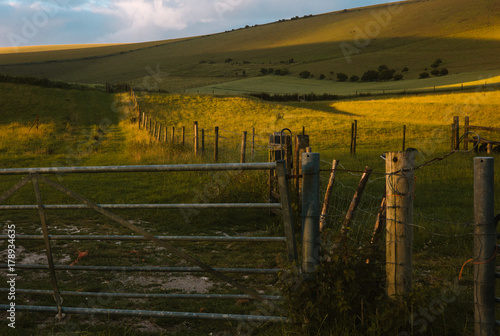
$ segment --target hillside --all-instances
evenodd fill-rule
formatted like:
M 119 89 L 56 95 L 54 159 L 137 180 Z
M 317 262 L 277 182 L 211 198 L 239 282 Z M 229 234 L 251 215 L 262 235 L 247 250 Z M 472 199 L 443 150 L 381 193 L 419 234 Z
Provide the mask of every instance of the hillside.
M 451 74 L 459 74 L 491 71 L 492 75 L 499 75 L 500 65 L 500 4 L 494 0 L 411 0 L 394 4 L 365 7 L 261 25 L 217 34 L 180 39 L 137 44 L 93 46 L 78 48 L 72 47 L 67 50 L 45 50 L 15 53 L 10 50 L 0 49 L 0 73 L 20 75 L 42 76 L 52 79 L 83 83 L 130 82 L 139 87 L 178 91 L 226 82 L 237 88 L 242 77 L 257 77 L 261 68 L 287 69 L 291 72 L 287 77 L 298 78 L 301 71 L 308 70 L 317 78 L 323 73 L 327 79 L 335 79 L 338 72 L 361 76 L 365 71 L 385 64 L 399 72 L 405 67 L 410 68 L 404 79 L 414 79 L 436 59 L 440 57 Z M 463 81 L 458 75 L 457 82 Z

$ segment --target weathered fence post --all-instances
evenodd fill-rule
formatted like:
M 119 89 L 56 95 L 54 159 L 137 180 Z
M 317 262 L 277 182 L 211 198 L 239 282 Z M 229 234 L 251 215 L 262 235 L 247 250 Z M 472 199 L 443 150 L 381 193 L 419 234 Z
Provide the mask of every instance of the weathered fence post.
M 216 126 L 214 132 L 214 161 L 217 162 L 218 160 L 218 149 L 219 131 L 219 127 Z
M 496 231 L 494 213 L 494 158 L 488 157 L 476 157 L 474 160 L 474 219 L 475 223 L 474 230 L 474 335 L 479 336 L 494 335 L 495 317 L 495 277 Z
M 386 153 L 386 173 L 388 174 L 386 178 L 386 289 L 389 296 L 394 298 L 397 296 L 408 294 L 410 292 L 412 284 L 412 251 L 413 229 L 414 173 L 413 169 L 415 158 L 415 151 L 406 151 L 404 152 L 390 152 Z
M 336 171 L 338 165 L 338 161 L 334 159 L 332 162 L 332 168 L 329 179 L 328 185 L 326 191 L 320 218 L 320 231 L 321 231 L 325 228 L 326 224 L 326 218 L 330 201 L 332 190 L 333 192 L 333 187 L 335 179 Z
M 253 126 L 252 131 L 252 153 L 251 151 L 252 161 L 255 155 L 255 129 Z
M 203 153 L 205 149 L 205 136 L 204 129 L 201 129 L 201 152 Z
M 464 150 L 468 150 L 469 134 L 468 136 L 469 128 L 470 121 L 469 120 L 469 116 L 466 116 L 464 122 L 464 136 L 465 134 L 464 141 Z
M 167 143 L 168 135 L 168 129 L 165 125 L 164 130 L 164 139 L 163 139 L 165 143 Z
M 357 131 L 357 120 L 355 120 L 353 124 L 352 122 L 351 129 L 351 148 L 350 153 L 352 154 L 356 154 L 356 149 Z
M 365 188 L 372 171 L 371 167 L 366 166 L 364 172 L 361 177 L 354 195 L 349 207 L 347 214 L 341 229 L 342 236 L 346 236 L 349 230 L 350 226 L 362 197 Z
M 247 131 L 244 131 L 242 135 L 241 150 L 240 163 L 245 163 L 246 159 L 246 145 Z
M 405 151 L 405 147 L 406 135 L 406 125 L 403 125 L 403 136 L 402 147 L 402 151 Z
M 198 147 L 199 149 L 198 140 L 198 123 L 196 120 L 194 123 L 194 148 L 195 156 L 199 155 L 198 154 Z
M 302 265 L 302 269 L 304 273 L 310 273 L 314 272 L 319 262 L 320 239 L 319 232 L 320 207 L 319 196 L 320 170 L 320 153 L 302 153 L 302 160 L 303 188 L 302 217 L 302 252 L 303 256 Z
M 171 142 L 174 146 L 175 143 L 175 127 L 172 127 L 172 131 Z
M 182 146 L 185 146 L 185 126 L 182 126 Z
M 295 140 L 294 157 L 295 161 L 294 164 L 295 176 L 296 174 L 295 182 L 295 186 L 296 192 L 300 200 L 301 194 L 301 187 L 299 175 L 300 175 L 302 162 L 301 161 L 302 155 L 306 150 L 307 147 L 309 147 L 309 136 L 304 134 L 300 134 L 295 136 Z M 303 132 L 306 130 L 303 126 Z
M 459 124 L 459 118 L 460 117 L 456 116 L 454 118 L 455 129 L 454 127 L 454 146 L 453 150 L 458 150 L 459 148 L 460 131 Z

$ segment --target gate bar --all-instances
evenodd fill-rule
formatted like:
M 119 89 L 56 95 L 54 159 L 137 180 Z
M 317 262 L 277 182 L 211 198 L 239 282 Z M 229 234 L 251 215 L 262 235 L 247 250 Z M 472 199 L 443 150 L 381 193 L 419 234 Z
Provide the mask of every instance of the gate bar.
M 130 298 L 156 298 L 179 299 L 218 299 L 239 300 L 243 299 L 254 300 L 254 298 L 248 295 L 242 294 L 176 294 L 154 293 L 120 293 L 98 292 L 84 292 L 64 291 L 60 291 L 60 294 L 65 296 L 90 297 L 107 297 Z M 16 288 L 16 293 L 21 294 L 35 294 L 48 295 L 53 294 L 53 290 L 20 289 Z M 262 297 L 268 300 L 274 300 L 279 301 L 285 299 L 281 296 L 269 295 L 262 295 Z M 11 290 L 8 288 L 0 288 L 0 292 L 7 293 Z
M 149 317 L 163 317 L 185 319 L 195 319 L 245 321 L 268 322 L 286 323 L 290 322 L 287 317 L 273 316 L 249 315 L 227 314 L 202 313 L 182 312 L 158 311 L 136 310 L 110 309 L 84 308 L 63 307 L 61 309 L 62 313 L 71 314 L 91 314 L 132 316 Z M 58 311 L 57 307 L 45 306 L 34 306 L 16 305 L 16 310 L 23 311 L 57 313 Z M 10 305 L 0 305 L 0 310 L 4 310 L 9 309 Z
M 120 166 L 93 166 L 71 167 L 51 167 L 29 168 L 14 168 L 0 169 L 0 175 L 17 175 L 37 173 L 42 174 L 60 174 L 83 173 L 105 173 L 128 172 L 168 172 L 191 171 L 216 171 L 239 170 L 263 170 L 276 168 L 276 162 L 263 162 L 259 163 L 230 163 L 208 164 L 190 164 L 168 165 L 142 165 Z
M 229 208 L 233 209 L 238 208 L 265 209 L 282 209 L 282 205 L 279 203 L 203 203 L 199 204 L 99 204 L 100 208 L 115 209 L 194 209 Z M 71 209 L 91 209 L 93 208 L 85 204 L 44 204 L 44 209 L 66 210 Z M 0 205 L 0 210 L 34 210 L 38 209 L 36 205 Z
M 255 237 L 233 236 L 156 236 L 158 239 L 170 241 L 202 241 L 225 242 L 285 242 L 287 237 Z M 49 235 L 49 240 L 109 240 L 132 241 L 141 241 L 148 240 L 141 236 L 123 235 Z M 39 235 L 16 235 L 15 240 L 43 240 L 43 236 Z M 10 237 L 7 235 L 0 235 L 0 240 L 5 240 Z
M 172 267 L 150 266 L 82 266 L 60 265 L 53 265 L 55 270 L 64 270 L 87 271 L 100 271 L 135 272 L 192 272 L 197 273 L 210 272 L 199 267 Z M 284 270 L 282 269 L 269 269 L 247 268 L 210 268 L 218 272 L 231 273 L 258 274 L 276 274 Z M 48 264 L 17 264 L 15 269 L 50 269 Z M 7 264 L 0 264 L 0 268 L 7 268 Z

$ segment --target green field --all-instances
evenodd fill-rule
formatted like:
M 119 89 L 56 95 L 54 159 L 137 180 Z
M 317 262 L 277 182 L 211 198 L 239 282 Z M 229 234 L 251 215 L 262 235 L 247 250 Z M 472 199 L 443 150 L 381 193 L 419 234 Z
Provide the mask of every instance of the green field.
M 242 131 L 256 130 L 256 155 L 249 160 L 264 161 L 267 156 L 267 134 L 287 127 L 296 135 L 304 125 L 313 149 L 321 154 L 322 168 L 328 169 L 333 158 L 340 160 L 343 168 L 361 170 L 368 165 L 377 173 L 384 172 L 385 162 L 379 157 L 382 152 L 401 149 L 401 126 L 407 125 L 407 147 L 419 148 L 418 164 L 449 153 L 449 125 L 453 116 L 470 117 L 472 124 L 500 127 L 500 120 L 496 112 L 500 106 L 500 92 L 490 90 L 469 92 L 320 102 L 270 103 L 246 97 L 198 95 L 138 94 L 140 109 L 168 127 L 187 127 L 187 139 L 191 139 L 193 122 L 197 121 L 207 132 L 205 156 L 194 158 L 190 140 L 185 145 L 158 143 L 130 121 L 130 107 L 127 94 L 106 94 L 95 91 L 49 89 L 17 84 L 1 84 L 3 118 L 0 127 L 0 166 L 5 167 L 186 163 L 213 162 L 211 132 L 216 125 L 221 129 L 221 159 L 231 163 L 239 159 L 239 142 Z M 414 274 L 416 286 L 429 295 L 413 308 L 427 307 L 433 298 L 456 281 L 462 264 L 472 256 L 472 153 L 456 153 L 446 159 L 417 171 L 417 188 L 415 202 Z M 99 203 L 196 202 L 205 189 L 214 184 L 214 176 L 200 173 L 172 174 L 141 174 L 59 176 L 61 183 Z M 52 315 L 31 313 L 20 315 L 16 332 L 0 328 L 1 334 L 24 335 L 28 332 L 40 335 L 57 335 L 76 329 L 85 335 L 197 335 L 205 333 L 235 334 L 239 323 L 107 317 L 66 317 L 65 323 L 55 323 Z M 235 215 L 233 211 L 202 211 L 187 215 L 177 211 L 155 210 L 128 211 L 119 209 L 118 214 L 159 235 L 281 235 L 280 219 L 261 211 L 243 211 Z M 53 241 L 56 263 L 69 264 L 85 251 L 77 265 L 126 265 L 143 266 L 186 265 L 183 261 L 157 249 L 152 244 L 74 241 Z M 192 281 L 192 276 L 134 274 L 57 272 L 62 290 L 89 291 L 132 291 L 170 292 L 187 291 L 176 287 L 171 283 Z M 285 246 L 201 243 L 174 243 L 213 266 L 281 267 Z M 209 312 L 254 313 L 256 308 L 253 304 L 213 301 L 110 300 L 88 303 L 83 299 L 66 297 L 64 303 L 69 306 Z M 443 335 L 469 334 L 472 324 L 472 267 L 466 267 L 455 300 L 429 322 L 427 332 Z M 126 230 L 96 214 L 82 211 L 48 211 L 49 230 L 53 234 L 131 234 Z M 266 174 L 249 173 L 231 176 L 210 199 L 211 202 L 266 202 Z M 384 176 L 374 174 L 370 180 L 351 234 L 352 242 L 363 242 L 370 236 L 384 187 Z M 328 224 L 334 233 L 339 228 L 360 177 L 359 173 L 339 172 L 334 191 L 334 199 L 328 213 Z M 36 234 L 40 224 L 37 211 L 0 213 L 2 223 L 15 223 L 17 233 Z M 19 271 L 18 288 L 51 289 L 50 282 L 44 271 Z M 241 282 L 270 294 L 277 290 L 274 276 L 252 276 L 245 278 L 235 275 Z M 42 242 L 23 242 L 18 259 L 44 261 Z M 303 333 L 300 326 L 264 325 L 255 330 L 262 335 Z M 35 204 L 34 195 L 30 183 L 6 204 Z M 43 185 L 42 193 L 45 203 L 73 203 L 67 198 Z M 356 155 L 349 155 L 350 124 L 358 120 L 358 150 Z M 217 293 L 235 293 L 232 289 L 209 276 L 202 281 Z M 18 300 L 29 300 L 29 304 L 54 305 L 51 296 L 23 295 Z M 319 334 L 344 335 L 347 327 L 338 321 L 338 329 L 329 324 Z M 5 190 L 19 179 L 15 177 L 3 177 L 0 182 L 0 190 Z M 323 192 L 329 174 L 323 171 L 321 178 Z M 38 113 L 40 124 L 30 129 Z M 498 173 L 495 178 L 496 187 L 500 185 Z M 493 139 L 495 134 L 480 134 Z M 500 161 L 496 160 L 495 167 L 500 170 Z

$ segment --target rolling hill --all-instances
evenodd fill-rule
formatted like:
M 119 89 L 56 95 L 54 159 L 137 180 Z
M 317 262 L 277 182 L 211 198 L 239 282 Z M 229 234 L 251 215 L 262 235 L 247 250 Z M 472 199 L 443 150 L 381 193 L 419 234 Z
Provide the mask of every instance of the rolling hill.
M 317 78 L 324 74 L 326 80 L 335 79 L 338 72 L 360 76 L 368 69 L 377 69 L 382 63 L 399 72 L 405 67 L 410 68 L 404 79 L 415 79 L 438 58 L 454 77 L 446 85 L 484 78 L 500 75 L 500 3 L 495 0 L 411 0 L 396 3 L 358 8 L 260 25 L 221 33 L 180 39 L 131 44 L 54 47 L 45 47 L 14 50 L 7 48 L 0 48 L 0 74 L 46 77 L 50 79 L 84 83 L 129 82 L 135 86 L 153 90 L 160 89 L 177 92 L 186 90 L 209 91 L 222 83 L 226 91 L 258 91 L 261 86 L 290 86 L 305 86 L 304 92 L 311 92 L 307 83 L 298 77 L 301 71 L 309 71 Z M 275 83 L 280 76 L 261 76 L 261 68 L 286 69 L 290 72 L 284 82 Z M 421 80 L 421 87 L 433 86 L 432 80 Z M 259 85 L 253 86 L 249 81 L 259 76 Z

